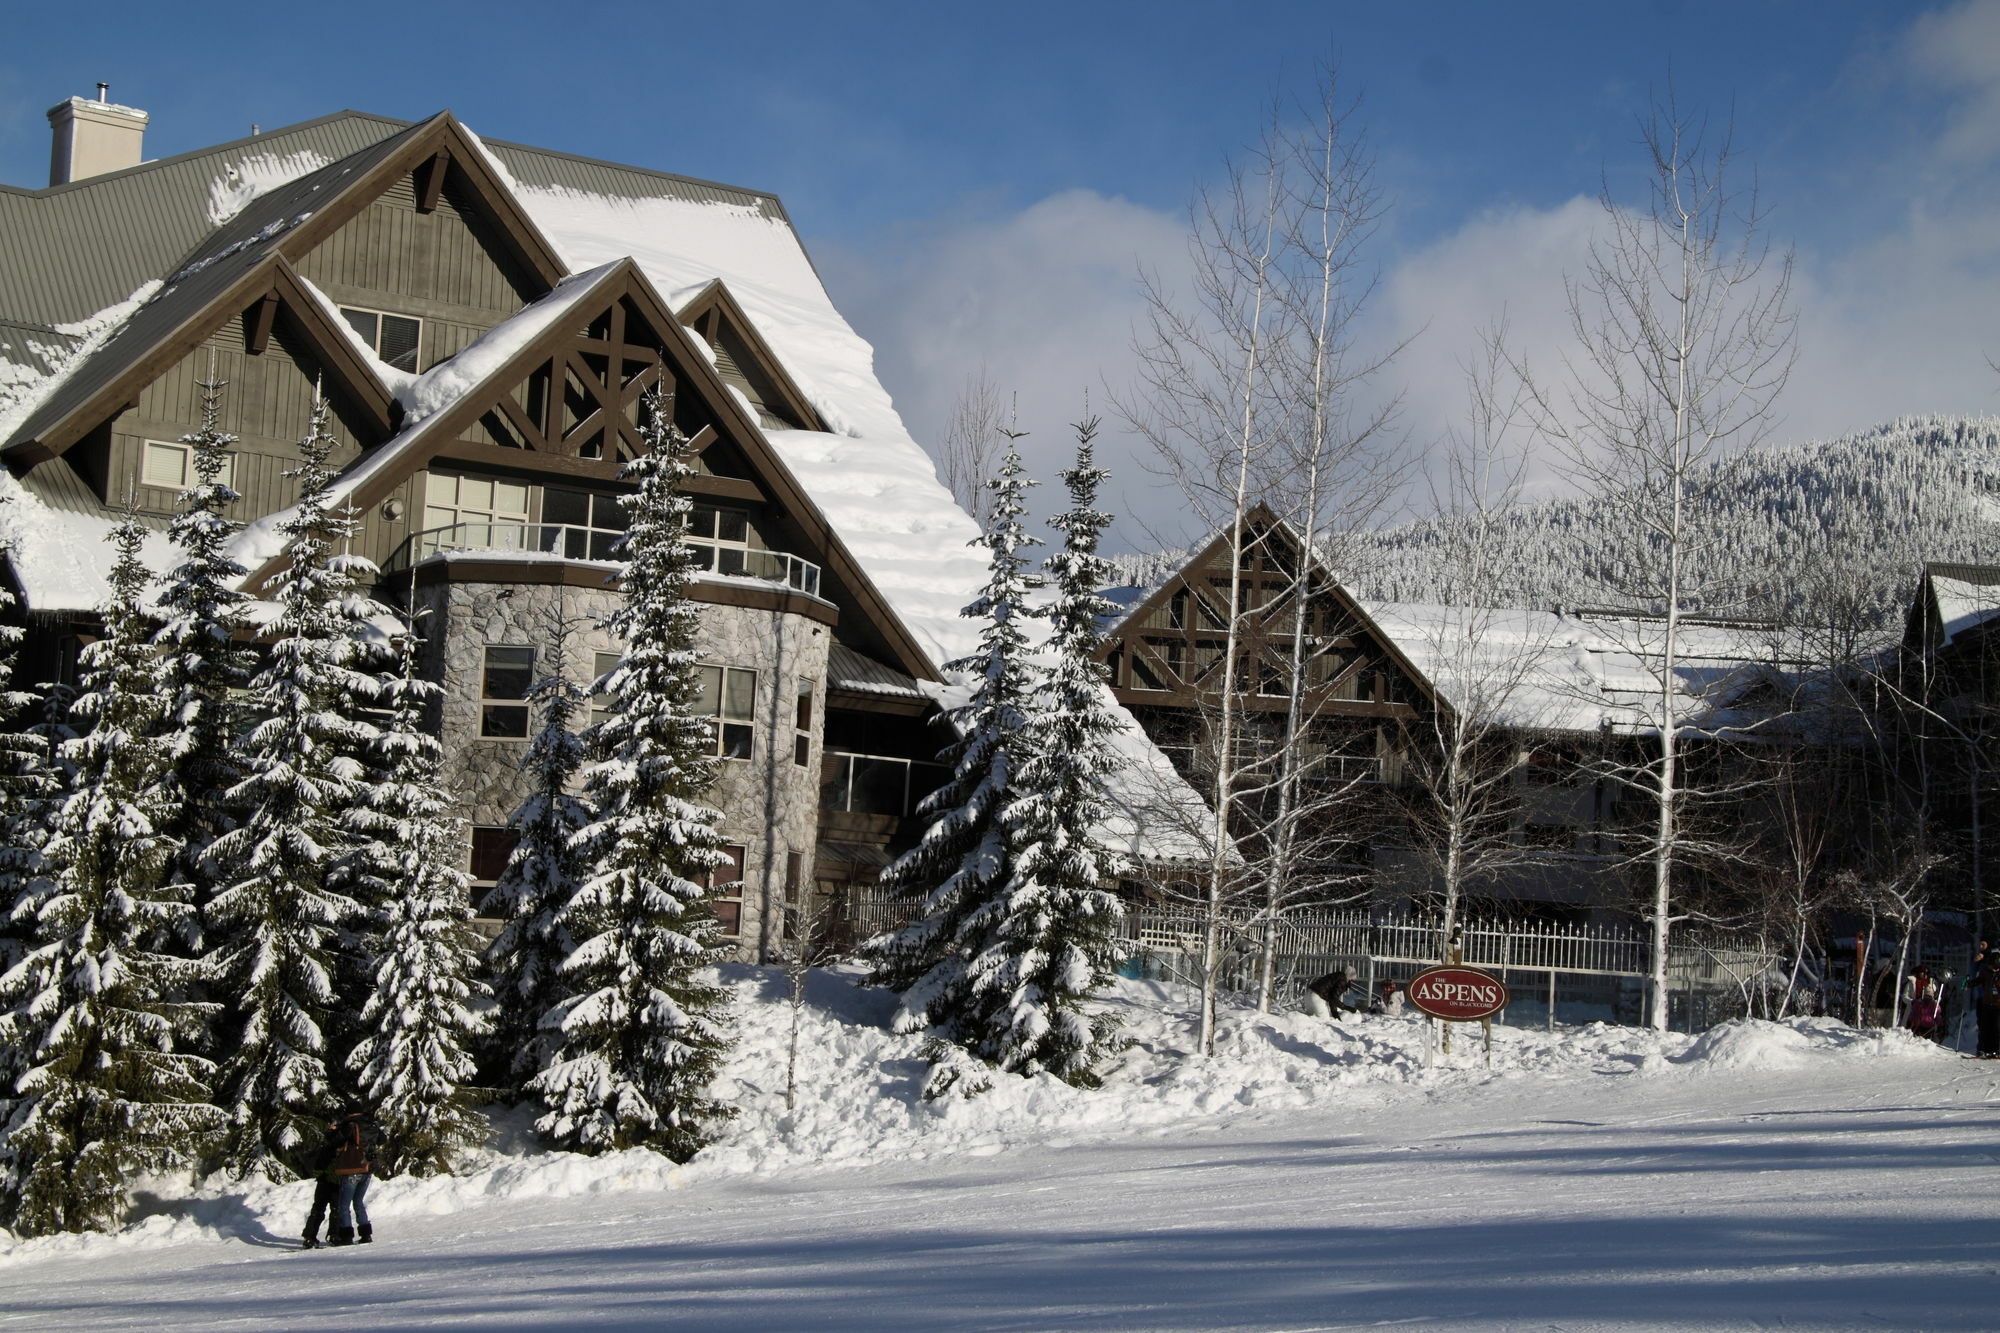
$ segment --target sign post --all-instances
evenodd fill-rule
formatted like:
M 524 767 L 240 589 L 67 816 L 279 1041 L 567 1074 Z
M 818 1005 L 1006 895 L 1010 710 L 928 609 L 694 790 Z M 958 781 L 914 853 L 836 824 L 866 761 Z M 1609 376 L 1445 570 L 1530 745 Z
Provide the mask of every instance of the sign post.
M 1446 1024 L 1444 1050 L 1449 1053 L 1449 1023 L 1479 1021 L 1484 1025 L 1486 1054 L 1489 1065 L 1491 1054 L 1491 1018 L 1508 1005 L 1509 993 L 1504 982 L 1489 973 L 1457 963 L 1447 963 L 1424 970 L 1411 979 L 1406 988 L 1410 1003 L 1421 1012 Z

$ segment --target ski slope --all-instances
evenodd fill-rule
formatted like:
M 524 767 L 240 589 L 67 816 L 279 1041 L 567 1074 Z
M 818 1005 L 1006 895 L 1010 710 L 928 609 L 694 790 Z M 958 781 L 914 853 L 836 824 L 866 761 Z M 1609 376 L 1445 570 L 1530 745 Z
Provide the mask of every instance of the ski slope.
M 1416 1020 L 1230 1016 L 1224 1055 L 1173 1094 L 1177 1015 L 1137 986 L 1124 995 L 1139 1044 L 1089 1115 L 1046 1087 L 938 1115 L 901 1099 L 921 1073 L 888 1033 L 870 1050 L 867 996 L 821 982 L 807 1076 L 870 1068 L 897 1132 L 833 1165 L 719 1148 L 716 1164 L 657 1174 L 606 1169 L 561 1194 L 517 1160 L 511 1182 L 451 1196 L 412 1181 L 378 1183 L 373 1247 L 291 1253 L 307 1186 L 219 1211 L 199 1230 L 24 1243 L 0 1264 L 0 1329 L 1251 1329 L 1370 1327 L 1629 1329 L 1839 1328 L 1988 1329 L 2000 1324 L 2000 1070 L 1896 1036 L 1860 1036 L 1827 1024 L 1730 1026 L 1699 1039 L 1596 1028 L 1554 1036 L 1502 1029 L 1492 1072 L 1466 1043 L 1428 1070 Z M 1243 1071 L 1286 1061 L 1302 1072 L 1293 1097 Z M 1210 1080 L 1227 1072 L 1245 1095 L 1218 1103 Z

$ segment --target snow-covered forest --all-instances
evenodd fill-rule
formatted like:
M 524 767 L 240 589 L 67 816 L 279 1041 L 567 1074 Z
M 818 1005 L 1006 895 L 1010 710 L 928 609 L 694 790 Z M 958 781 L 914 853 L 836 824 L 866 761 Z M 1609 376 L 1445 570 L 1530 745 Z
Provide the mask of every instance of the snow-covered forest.
M 1721 461 L 1706 469 L 1699 488 L 1704 560 L 1713 563 L 1716 581 L 1734 592 L 1706 610 L 1719 615 L 1777 615 L 1796 608 L 1798 571 L 1837 563 L 1865 582 L 1868 628 L 1881 632 L 1900 630 L 1922 562 L 1991 560 L 2000 541 L 2000 418 L 1913 416 L 1834 440 L 1768 447 Z M 1610 506 L 1583 496 L 1520 500 L 1507 508 L 1491 539 L 1499 544 L 1494 567 L 1510 576 L 1492 582 L 1492 606 L 1553 610 L 1601 605 L 1601 591 L 1591 576 L 1616 519 Z M 1339 576 L 1366 601 L 1450 603 L 1454 519 L 1424 517 L 1340 536 Z M 1184 549 L 1112 557 L 1120 582 L 1153 587 L 1188 557 Z

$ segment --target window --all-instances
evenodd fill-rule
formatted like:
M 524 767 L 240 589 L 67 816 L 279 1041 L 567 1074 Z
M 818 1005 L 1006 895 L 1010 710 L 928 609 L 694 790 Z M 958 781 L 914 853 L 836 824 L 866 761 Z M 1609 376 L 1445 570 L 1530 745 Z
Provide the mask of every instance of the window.
M 466 549 L 522 550 L 527 544 L 531 488 L 523 482 L 433 472 L 426 475 L 423 555 L 443 550 Z
M 629 518 L 617 494 L 550 488 L 543 493 L 542 522 L 546 529 L 541 549 L 558 551 L 572 559 L 608 560 L 613 558 L 613 547 L 629 525 Z
M 481 689 L 481 736 L 516 739 L 528 736 L 530 710 L 526 700 L 533 681 L 534 651 L 533 647 L 487 646 L 484 655 Z
M 716 718 L 716 753 L 723 758 L 748 760 L 752 757 L 756 675 L 752 670 L 729 667 L 711 666 L 698 668 L 699 690 L 694 711 Z
M 746 851 L 743 846 L 730 844 L 721 849 L 726 859 L 715 867 L 706 878 L 706 887 L 718 890 L 718 896 L 710 901 L 725 936 L 741 936 L 742 889 Z
M 506 827 L 475 827 L 472 831 L 470 875 L 475 882 L 487 884 L 497 882 L 512 856 L 518 841 L 517 831 Z
M 418 356 L 422 322 L 414 317 L 341 306 L 340 314 L 381 361 L 397 369 L 414 372 L 418 369 Z
M 194 449 L 183 443 L 149 440 L 144 442 L 142 481 L 145 485 L 183 491 L 197 480 L 193 461 Z M 222 466 L 217 479 L 224 486 L 233 486 L 234 453 L 225 452 L 222 456 Z
M 814 682 L 810 678 L 798 677 L 796 685 L 794 758 L 796 766 L 804 767 L 809 766 L 811 753 L 811 734 L 813 711 Z
M 700 567 L 728 575 L 742 575 L 749 571 L 749 528 L 747 511 L 696 503 L 690 516 L 689 539 L 694 546 Z
M 593 687 L 618 667 L 622 660 L 622 654 L 615 652 L 596 652 L 593 657 Z M 591 722 L 601 722 L 610 715 L 616 697 L 607 691 L 595 691 L 591 697 Z

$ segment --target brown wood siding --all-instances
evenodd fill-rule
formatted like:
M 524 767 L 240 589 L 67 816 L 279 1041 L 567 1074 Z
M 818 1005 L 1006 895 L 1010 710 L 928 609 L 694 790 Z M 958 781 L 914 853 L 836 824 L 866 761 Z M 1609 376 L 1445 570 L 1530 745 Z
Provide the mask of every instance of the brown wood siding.
M 300 272 L 337 303 L 415 315 L 424 320 L 420 363 L 426 368 L 450 357 L 532 298 L 503 251 L 482 233 L 485 226 L 460 211 L 448 190 L 433 213 L 420 214 L 410 178 L 406 176 L 297 263 Z
M 143 485 L 143 447 L 146 440 L 176 441 L 200 427 L 201 382 L 212 374 L 226 382 L 221 404 L 221 428 L 236 437 L 234 487 L 242 497 L 228 515 L 244 522 L 290 506 L 297 500 L 297 480 L 283 475 L 298 465 L 297 443 L 308 427 L 315 388 L 313 362 L 292 346 L 282 330 L 273 336 L 265 355 L 248 356 L 240 321 L 232 321 L 142 391 L 137 407 L 119 417 L 112 433 L 105 502 L 116 509 L 130 497 L 144 510 L 165 514 L 175 508 L 176 491 Z M 353 427 L 335 411 L 328 426 L 337 443 L 331 459 L 336 468 L 345 467 L 360 455 Z

